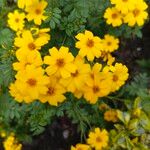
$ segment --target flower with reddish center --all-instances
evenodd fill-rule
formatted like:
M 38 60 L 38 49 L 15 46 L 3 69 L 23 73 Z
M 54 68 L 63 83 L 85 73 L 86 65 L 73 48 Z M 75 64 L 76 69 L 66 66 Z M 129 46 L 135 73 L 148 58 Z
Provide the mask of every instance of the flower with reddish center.
M 74 56 L 70 53 L 68 48 L 63 46 L 58 50 L 57 48 L 53 47 L 53 48 L 49 50 L 50 56 L 45 56 L 44 59 L 44 63 L 48 65 L 48 67 L 46 69 L 47 74 L 50 75 L 56 75 L 58 77 L 67 78 L 71 76 L 71 73 L 75 73 L 76 69 L 76 67 L 73 63 L 74 59 Z
M 79 33 L 76 37 L 77 40 L 80 40 L 76 42 L 76 48 L 81 49 L 79 50 L 79 54 L 81 57 L 85 57 L 86 56 L 89 61 L 93 61 L 95 57 L 98 58 L 101 56 L 101 51 L 102 47 L 101 40 L 99 37 L 95 36 L 94 36 L 92 32 L 86 30 L 85 33 Z

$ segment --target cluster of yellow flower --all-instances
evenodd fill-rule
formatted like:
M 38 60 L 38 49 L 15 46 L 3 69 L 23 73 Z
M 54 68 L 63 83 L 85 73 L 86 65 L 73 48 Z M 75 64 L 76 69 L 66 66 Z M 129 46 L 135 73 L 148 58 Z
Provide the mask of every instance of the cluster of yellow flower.
M 105 12 L 104 17 L 106 20 L 107 24 L 111 24 L 114 28 L 115 27 L 122 25 L 123 23 L 127 23 L 129 27 L 130 25 L 131 27 L 136 25 L 141 26 L 143 25 L 145 20 L 146 20 L 148 16 L 148 12 L 147 14 L 146 10 L 148 7 L 144 0 L 110 0 L 112 5 L 112 7 L 107 8 Z
M 89 136 L 87 140 L 87 144 L 80 144 L 80 143 L 75 146 L 73 146 L 72 145 L 71 150 L 91 150 L 93 148 L 96 150 L 102 150 L 102 149 L 107 147 L 108 145 L 109 138 L 108 133 L 105 129 L 95 128 L 95 130 L 90 132 L 89 135 Z
M 14 14 L 10 13 L 8 15 L 8 26 L 16 31 L 16 37 L 14 40 L 14 45 L 16 49 L 16 57 L 18 61 L 13 63 L 13 67 L 17 74 L 15 75 L 16 81 L 10 85 L 10 92 L 13 97 L 19 102 L 23 102 L 29 103 L 35 100 L 39 100 L 43 103 L 47 102 L 52 105 L 56 106 L 67 98 L 63 95 L 67 92 L 72 92 L 77 98 L 81 98 L 83 96 L 86 100 L 92 104 L 96 103 L 99 97 L 103 97 L 108 95 L 108 94 L 117 90 L 124 84 L 128 77 L 128 68 L 120 63 L 116 63 L 113 65 L 115 58 L 111 56 L 111 52 L 113 52 L 118 49 L 119 45 L 119 40 L 113 36 L 108 34 L 104 36 L 104 39 L 94 36 L 92 32 L 86 30 L 84 33 L 79 33 L 76 37 L 77 41 L 75 47 L 79 49 L 79 53 L 75 58 L 70 51 L 69 53 L 69 48 L 63 46 L 58 49 L 55 47 L 49 49 L 49 55 L 45 56 L 43 61 L 40 51 L 44 45 L 48 43 L 50 39 L 49 30 L 51 29 L 47 28 L 42 29 L 29 27 L 31 29 L 25 29 L 24 23 L 25 13 L 15 10 Z M 29 13 L 25 16 L 29 21 L 33 19 L 35 24 L 40 24 L 43 17 L 44 9 L 47 4 L 44 0 L 41 1 L 37 0 L 24 1 L 18 0 L 18 7 L 24 9 Z M 107 62 L 105 66 L 100 63 L 95 63 L 94 61 L 96 57 L 98 62 L 102 61 Z M 32 19 L 28 16 L 33 16 Z M 38 18 L 40 23 L 37 23 Z
M 18 7 L 22 9 L 16 10 L 12 13 L 9 13 L 8 16 L 8 23 L 9 27 L 15 31 L 22 30 L 24 27 L 25 23 L 25 19 L 27 19 L 29 21 L 35 21 L 33 22 L 37 25 L 41 25 L 42 21 L 42 20 L 46 20 L 47 16 L 44 15 L 45 11 L 44 9 L 45 9 L 48 3 L 44 0 L 40 1 L 41 0 L 18 0 L 17 3 L 18 3 Z
M 22 148 L 22 144 L 18 143 L 18 142 L 12 133 L 11 135 L 7 137 L 5 141 L 3 143 L 4 149 L 7 150 L 21 150 Z

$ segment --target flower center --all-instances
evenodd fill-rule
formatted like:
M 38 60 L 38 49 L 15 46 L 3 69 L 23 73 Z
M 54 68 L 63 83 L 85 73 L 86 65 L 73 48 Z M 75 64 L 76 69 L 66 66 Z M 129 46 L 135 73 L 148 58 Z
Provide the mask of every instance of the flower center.
M 113 75 L 113 80 L 114 82 L 118 81 L 118 76 L 117 75 Z
M 41 14 L 41 10 L 40 9 L 36 9 L 35 12 L 37 15 Z
M 56 63 L 58 67 L 63 67 L 65 64 L 64 59 L 57 59 Z
M 128 2 L 128 0 L 121 0 L 124 2 Z
M 97 142 L 101 142 L 103 140 L 99 137 L 97 137 L 96 140 Z
M 37 81 L 35 79 L 31 78 L 29 79 L 28 79 L 27 83 L 32 87 L 36 85 Z
M 133 12 L 134 17 L 136 17 L 140 14 L 140 10 L 138 9 L 134 9 Z
M 112 16 L 113 19 L 117 19 L 118 18 L 118 14 L 117 13 L 113 13 Z
M 94 46 L 94 41 L 90 39 L 88 39 L 87 43 L 86 43 L 89 48 L 90 46 L 90 48 Z
M 77 148 L 77 150 L 82 150 L 82 148 Z
M 19 22 L 19 18 L 16 18 L 15 21 L 17 24 Z
M 107 41 L 107 45 L 110 46 L 113 44 L 109 41 L 108 43 Z
M 34 50 L 36 47 L 34 43 L 30 43 L 29 42 L 28 47 L 30 50 Z
M 93 92 L 96 93 L 100 91 L 99 87 L 97 86 L 93 86 Z
M 50 87 L 49 86 L 48 91 L 47 93 L 50 95 L 53 95 L 55 91 L 56 90 L 52 87 Z
M 77 69 L 75 73 L 71 73 L 72 78 L 73 77 L 77 77 L 79 73 Z

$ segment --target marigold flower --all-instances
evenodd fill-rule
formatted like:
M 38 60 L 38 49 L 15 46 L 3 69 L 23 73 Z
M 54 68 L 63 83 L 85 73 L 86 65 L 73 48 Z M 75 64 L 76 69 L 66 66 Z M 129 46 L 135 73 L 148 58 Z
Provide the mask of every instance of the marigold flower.
M 46 7 L 48 3 L 44 0 L 32 0 L 32 4 L 28 6 L 26 6 L 25 10 L 28 14 L 27 13 L 27 18 L 30 22 L 31 21 L 33 20 L 36 25 L 41 25 L 43 19 L 43 22 L 47 17 L 48 16 L 44 16 L 45 10 L 44 10 Z
M 104 37 L 103 41 L 102 39 L 103 47 L 103 51 L 110 52 L 112 52 L 118 49 L 119 45 L 119 39 L 114 37 L 115 36 L 112 36 L 108 34 L 107 33 Z
M 38 68 L 32 65 L 28 65 L 25 69 L 26 70 L 20 71 L 18 72 L 15 77 L 16 77 L 17 81 L 16 79 L 15 87 L 13 86 L 10 87 L 10 90 L 14 90 L 13 88 L 17 88 L 16 89 L 13 93 L 14 94 L 15 94 L 15 91 L 17 96 L 17 93 L 17 92 L 22 95 L 24 101 L 27 102 L 29 101 L 30 102 L 34 100 L 39 99 L 39 95 L 42 94 L 46 94 L 46 93 L 48 90 L 47 85 L 49 81 L 47 76 L 44 75 L 44 70 L 40 67 L 38 67 Z M 12 96 L 17 97 L 14 95 L 12 95 Z M 12 93 L 11 91 L 9 92 Z
M 135 1 L 136 0 L 111 0 L 111 3 L 116 5 L 115 6 L 115 7 L 124 14 L 128 13 L 128 11 L 133 9 Z
M 89 134 L 89 138 L 88 136 L 87 142 L 89 145 L 97 150 L 102 150 L 102 149 L 107 147 L 109 139 L 108 132 L 104 129 L 100 130 L 100 128 L 95 128 L 95 129 L 92 133 L 92 130 Z
M 43 103 L 47 102 L 51 105 L 57 106 L 59 102 L 60 103 L 63 102 L 66 98 L 63 94 L 66 92 L 63 86 L 59 84 L 58 79 L 52 76 L 53 77 L 49 77 L 49 83 L 47 85 L 48 90 L 46 94 L 40 95 L 39 100 Z
M 21 51 L 21 54 L 20 52 L 18 56 L 18 52 L 17 55 L 16 55 L 19 62 L 17 62 L 13 63 L 13 66 L 14 70 L 19 71 L 23 70 L 25 69 L 27 65 L 34 65 L 36 67 L 40 67 L 42 64 L 42 59 L 40 53 L 37 51 L 29 51 L 28 53 L 23 51 Z
M 137 0 L 135 4 L 134 3 L 134 8 L 130 11 L 124 16 L 124 22 L 127 23 L 128 23 L 128 25 L 132 27 L 133 26 L 137 24 L 138 26 L 142 26 L 143 25 L 145 20 L 146 20 L 148 16 L 148 12 L 147 14 L 146 10 L 148 7 L 148 5 L 142 0 Z
M 104 113 L 104 118 L 106 121 L 110 121 L 114 122 L 114 123 L 118 121 L 117 112 L 116 110 L 111 109 L 107 111 Z
M 82 90 L 83 87 L 87 79 L 88 75 L 90 71 L 90 66 L 89 64 L 85 64 L 83 58 L 81 58 L 77 56 L 74 62 L 74 63 L 76 66 L 76 68 L 75 73 L 71 73 L 71 76 L 70 77 L 65 79 L 61 79 L 60 82 L 62 85 L 66 87 L 67 91 L 69 91 L 73 93 L 77 91 L 78 89 L 78 91 Z
M 24 27 L 24 22 L 25 24 L 24 18 L 25 20 L 25 14 L 22 12 L 18 12 L 20 11 L 16 10 L 12 13 L 9 13 L 8 16 L 8 24 L 11 29 L 15 31 L 22 30 Z
M 109 68 L 112 73 L 112 87 L 111 91 L 113 92 L 117 90 L 123 85 L 124 85 L 126 80 L 127 80 L 129 75 L 128 72 L 128 68 L 124 65 L 123 65 L 120 63 L 116 63 L 115 66 L 110 66 L 110 68 Z
M 99 58 L 101 55 L 101 51 L 102 47 L 101 40 L 99 37 L 95 36 L 94 36 L 92 32 L 86 30 L 85 33 L 79 33 L 76 37 L 76 39 L 80 40 L 76 42 L 76 48 L 80 49 L 79 51 L 79 55 L 83 57 L 87 56 L 87 58 L 89 61 L 93 61 L 94 57 Z
M 74 147 L 75 146 L 71 146 L 71 150 L 90 150 L 90 146 L 85 144 L 79 144 L 81 143 L 78 144 Z
M 44 63 L 48 65 L 49 65 L 46 69 L 47 74 L 51 76 L 52 75 L 56 75 L 58 77 L 67 78 L 71 76 L 71 73 L 75 73 L 76 69 L 76 67 L 73 63 L 74 59 L 74 56 L 69 52 L 69 48 L 65 47 L 62 46 L 59 50 L 57 48 L 53 47 L 53 48 L 49 50 L 49 52 L 51 56 L 45 56 L 44 59 Z
M 106 20 L 107 24 L 110 24 L 108 25 L 112 24 L 113 27 L 115 27 L 119 26 L 123 23 L 122 16 L 121 12 L 116 8 L 114 7 L 110 8 L 107 8 L 105 12 L 104 17 Z

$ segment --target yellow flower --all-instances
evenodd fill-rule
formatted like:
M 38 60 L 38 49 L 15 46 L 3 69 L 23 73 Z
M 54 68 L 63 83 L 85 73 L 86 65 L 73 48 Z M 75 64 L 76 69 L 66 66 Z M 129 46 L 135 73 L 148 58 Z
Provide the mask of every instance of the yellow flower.
M 110 81 L 106 74 L 104 75 L 102 72 L 98 75 L 99 74 L 95 75 L 94 73 L 94 76 L 92 80 L 89 77 L 88 81 L 83 89 L 84 97 L 84 98 L 92 104 L 95 104 L 97 101 L 99 97 L 103 97 L 109 94 L 110 90 Z
M 75 146 L 71 146 L 71 150 L 90 150 L 90 146 L 85 144 L 79 144 L 81 143 L 78 144 L 74 147 Z
M 25 20 L 25 14 L 20 12 L 17 11 L 19 10 L 15 10 L 13 13 L 9 13 L 8 16 L 8 24 L 11 29 L 15 31 L 22 30 L 24 27 L 24 22 L 25 24 L 24 18 Z
M 104 118 L 106 121 L 110 121 L 114 122 L 114 123 L 118 121 L 117 112 L 116 110 L 111 109 L 107 111 L 104 113 Z
M 126 80 L 127 80 L 129 75 L 128 72 L 128 68 L 124 65 L 123 65 L 120 63 L 116 63 L 115 66 L 110 66 L 110 70 L 112 73 L 112 87 L 111 91 L 113 92 L 117 90 L 123 85 L 124 85 Z
M 148 7 L 148 5 L 142 0 L 137 0 L 134 6 L 134 9 L 133 9 L 126 14 L 124 18 L 124 22 L 127 23 L 128 23 L 128 25 L 132 27 L 133 26 L 137 24 L 138 26 L 142 26 L 143 25 L 145 20 L 146 20 L 148 16 L 148 12 L 147 14 L 146 10 Z
M 120 11 L 114 7 L 110 8 L 107 8 L 105 12 L 104 17 L 106 20 L 107 24 L 110 24 L 108 25 L 112 24 L 113 28 L 114 27 L 120 26 L 123 22 L 122 19 L 122 15 Z
M 43 45 L 47 44 L 50 39 L 50 34 L 47 32 L 50 32 L 50 28 L 44 28 L 40 29 L 36 28 L 33 28 L 30 30 L 35 32 L 34 36 L 35 35 L 39 40 L 40 38 L 40 42 L 42 42 L 42 46 Z
M 49 50 L 49 52 L 51 56 L 45 56 L 44 59 L 44 63 L 48 65 L 49 65 L 46 69 L 47 74 L 51 76 L 52 75 L 56 75 L 58 77 L 67 78 L 71 76 L 71 73 L 75 73 L 76 69 L 76 67 L 73 63 L 74 59 L 74 56 L 69 52 L 69 48 L 65 47 L 62 46 L 59 50 L 57 48 L 53 47 L 53 48 Z
M 32 35 L 31 31 L 27 30 L 25 30 L 21 35 L 15 38 L 15 40 L 14 45 L 19 48 L 16 53 L 18 54 L 15 55 L 23 55 L 18 53 L 23 53 L 21 52 L 24 51 L 26 53 L 30 52 L 28 51 L 40 50 L 41 48 L 42 45 L 43 47 L 43 41 L 40 41 L 43 39 L 39 38 L 34 39 L 33 35 Z
M 109 106 L 107 104 L 103 103 L 99 105 L 99 109 L 103 111 L 109 109 Z
M 87 79 L 88 75 L 90 71 L 90 66 L 89 64 L 85 64 L 83 59 L 77 56 L 74 62 L 74 63 L 76 66 L 76 68 L 75 73 L 71 73 L 71 76 L 70 77 L 65 79 L 61 79 L 60 82 L 62 85 L 66 87 L 67 91 L 69 91 L 73 93 L 77 91 L 83 90 L 82 89 Z
M 102 51 L 102 56 L 101 56 L 104 62 L 105 61 L 106 62 L 107 60 L 107 65 L 109 65 L 109 66 L 113 64 L 115 60 L 115 56 L 114 58 L 110 53 L 111 52 L 108 52 Z
M 13 66 L 14 70 L 19 71 L 23 70 L 25 69 L 27 65 L 34 65 L 36 67 L 40 67 L 42 64 L 42 59 L 40 53 L 37 51 L 29 51 L 28 53 L 23 51 L 20 51 L 22 52 L 18 54 L 20 55 L 16 55 L 17 58 L 19 62 L 17 62 L 13 63 Z
M 135 0 L 111 0 L 111 3 L 116 5 L 114 6 L 123 13 L 126 14 L 124 13 L 128 13 L 128 11 L 133 9 Z
M 12 135 L 11 135 L 8 137 L 7 138 L 3 143 L 4 149 L 7 150 L 21 150 L 22 148 L 22 144 L 18 143 L 17 139 Z
M 114 37 L 115 36 L 112 36 L 108 34 L 107 33 L 104 37 L 103 41 L 102 39 L 103 43 L 102 41 L 103 45 L 103 51 L 110 52 L 112 52 L 118 49 L 119 45 L 119 39 Z
M 17 3 L 18 7 L 23 9 L 24 8 L 27 6 L 31 5 L 33 0 L 17 0 Z
M 53 77 L 49 77 L 49 83 L 47 85 L 48 90 L 46 94 L 42 95 L 41 94 L 39 100 L 43 103 L 47 102 L 51 105 L 58 106 L 58 103 L 61 103 L 66 99 L 64 95 L 63 95 L 65 92 L 65 90 L 63 86 L 59 84 L 58 79 L 52 76 Z
M 95 57 L 99 58 L 101 55 L 101 51 L 102 47 L 101 40 L 99 37 L 95 36 L 94 36 L 92 32 L 86 30 L 85 33 L 80 33 L 76 36 L 76 40 L 77 39 L 80 41 L 76 42 L 76 48 L 80 49 L 79 54 L 79 55 L 83 57 L 87 56 L 87 58 L 89 61 L 93 61 L 94 57 Z
M 31 5 L 27 6 L 26 6 L 25 10 L 28 14 L 27 15 L 27 19 L 30 21 L 34 20 L 34 23 L 37 25 L 41 25 L 43 19 L 43 22 L 47 17 L 48 16 L 44 16 L 45 10 L 44 10 L 46 7 L 48 3 L 44 0 L 38 1 L 40 0 L 33 0 Z
M 95 128 L 95 129 L 92 133 L 92 130 L 89 134 L 89 139 L 88 137 L 87 142 L 89 145 L 97 150 L 102 150 L 102 149 L 107 147 L 109 138 L 108 133 L 105 129 L 100 130 L 100 128 Z
M 22 99 L 25 100 L 27 102 L 28 99 L 29 102 L 30 102 L 34 100 L 39 99 L 39 95 L 42 94 L 46 94 L 46 93 L 48 90 L 47 85 L 49 81 L 47 76 L 44 75 L 44 70 L 40 67 L 38 67 L 38 68 L 32 65 L 28 65 L 25 69 L 24 71 L 20 71 L 15 75 L 17 76 L 15 76 L 17 80 L 15 81 L 17 81 L 16 86 L 18 91 L 19 89 L 20 93 L 18 94 L 24 94 L 21 96 L 26 97 L 26 96 L 29 98 L 26 100 L 26 99 Z

